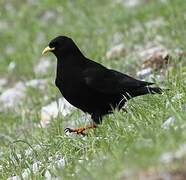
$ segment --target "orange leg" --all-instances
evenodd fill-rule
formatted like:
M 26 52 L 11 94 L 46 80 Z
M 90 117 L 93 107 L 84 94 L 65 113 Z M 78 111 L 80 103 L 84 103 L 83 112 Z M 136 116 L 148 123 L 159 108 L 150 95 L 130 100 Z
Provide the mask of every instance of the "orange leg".
M 74 132 L 78 134 L 85 135 L 87 134 L 84 132 L 84 131 L 88 129 L 93 129 L 97 127 L 94 123 L 93 125 L 90 125 L 85 127 L 70 129 L 72 128 L 67 128 L 66 127 L 65 132 L 71 132 L 69 133 Z

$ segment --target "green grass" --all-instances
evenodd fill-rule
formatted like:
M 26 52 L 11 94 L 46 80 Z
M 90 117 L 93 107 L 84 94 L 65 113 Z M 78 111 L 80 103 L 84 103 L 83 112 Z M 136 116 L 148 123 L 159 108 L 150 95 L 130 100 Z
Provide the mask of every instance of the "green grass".
M 186 103 L 186 57 L 179 58 L 175 52 L 176 48 L 186 49 L 186 18 L 185 20 L 186 4 L 181 0 L 167 0 L 167 4 L 159 1 L 143 1 L 134 8 L 127 8 L 121 3 L 109 0 L 97 1 L 99 0 L 89 1 L 82 0 L 76 1 L 67 0 L 59 1 L 51 1 L 47 0 L 39 1 L 15 1 L 0 0 L 0 77 L 8 78 L 10 87 L 17 81 L 25 81 L 35 78 L 48 78 L 48 84 L 44 92 L 36 89 L 29 89 L 25 100 L 19 111 L 0 112 L 0 167 L 0 179 L 5 179 L 14 175 L 21 175 L 26 168 L 32 169 L 33 162 L 41 161 L 41 166 L 36 174 L 31 172 L 30 179 L 44 179 L 44 174 L 48 166 L 55 163 L 55 154 L 61 154 L 65 159 L 65 165 L 64 169 L 48 168 L 52 176 L 67 179 L 122 179 L 127 173 L 134 173 L 151 168 L 170 169 L 181 162 L 175 162 L 171 164 L 162 164 L 160 158 L 163 153 L 176 150 L 180 145 L 185 143 L 186 139 L 185 123 L 186 111 L 181 106 Z M 170 90 L 162 95 L 140 97 L 130 101 L 127 106 L 128 113 L 122 112 L 116 112 L 112 115 L 105 117 L 102 125 L 94 132 L 90 132 L 88 137 L 77 136 L 73 137 L 65 136 L 64 131 L 65 124 L 73 121 L 79 126 L 83 123 L 75 120 L 80 117 L 79 111 L 75 110 L 69 115 L 65 117 L 60 116 L 52 121 L 48 128 L 40 128 L 36 125 L 40 122 L 40 108 L 61 95 L 54 86 L 55 70 L 52 66 L 50 70 L 46 75 L 38 75 L 34 73 L 33 68 L 39 61 L 43 49 L 51 39 L 60 34 L 67 35 L 73 38 L 88 57 L 96 60 L 108 66 L 129 74 L 135 74 L 141 63 L 139 56 L 135 49 L 138 45 L 143 49 L 147 43 L 155 41 L 157 35 L 162 36 L 161 44 L 167 48 L 172 56 L 170 69 L 166 73 L 163 85 Z M 106 60 L 105 55 L 108 49 L 119 43 L 123 43 L 129 51 L 125 57 L 121 56 L 116 59 Z M 165 24 L 154 28 L 148 28 L 144 23 L 160 17 L 164 18 Z M 163 123 L 169 116 L 174 116 L 176 120 L 174 125 L 165 130 L 161 127 Z M 40 148 L 33 150 L 31 155 L 26 156 L 25 151 L 30 147 L 34 148 L 37 144 Z M 16 67 L 11 71 L 6 70 L 11 61 L 16 62 Z M 182 93 L 182 98 L 174 101 L 171 99 L 178 93 Z M 137 32 L 132 31 L 137 23 L 140 27 Z M 55 57 L 50 54 L 49 58 L 56 64 Z M 114 42 L 115 35 L 120 33 L 120 38 Z M 44 99 L 44 95 L 48 95 L 48 100 Z

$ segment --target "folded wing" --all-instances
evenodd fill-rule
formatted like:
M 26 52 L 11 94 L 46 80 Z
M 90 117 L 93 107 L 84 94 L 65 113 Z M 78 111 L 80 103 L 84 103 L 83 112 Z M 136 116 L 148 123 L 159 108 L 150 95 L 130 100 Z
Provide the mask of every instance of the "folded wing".
M 129 76 L 114 70 L 100 67 L 101 68 L 89 68 L 84 71 L 83 74 L 85 84 L 90 88 L 91 88 L 102 93 L 109 94 L 113 94 L 124 93 L 128 92 L 130 94 L 131 91 L 134 91 L 143 87 L 144 87 L 154 84 L 147 82 L 138 80 Z

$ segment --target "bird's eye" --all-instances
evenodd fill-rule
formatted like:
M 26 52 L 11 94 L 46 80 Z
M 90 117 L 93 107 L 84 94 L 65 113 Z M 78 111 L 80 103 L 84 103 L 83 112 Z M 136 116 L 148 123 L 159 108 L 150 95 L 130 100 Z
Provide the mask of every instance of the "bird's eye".
M 52 47 L 56 47 L 60 44 L 57 42 L 52 42 L 48 45 L 52 48 Z

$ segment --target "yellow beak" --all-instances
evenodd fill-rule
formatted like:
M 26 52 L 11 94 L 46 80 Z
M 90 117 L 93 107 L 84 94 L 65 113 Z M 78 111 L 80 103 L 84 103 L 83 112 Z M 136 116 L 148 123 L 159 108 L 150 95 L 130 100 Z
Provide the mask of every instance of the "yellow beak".
M 51 48 L 48 46 L 42 51 L 42 55 L 43 55 L 56 49 L 54 48 L 56 47 Z

